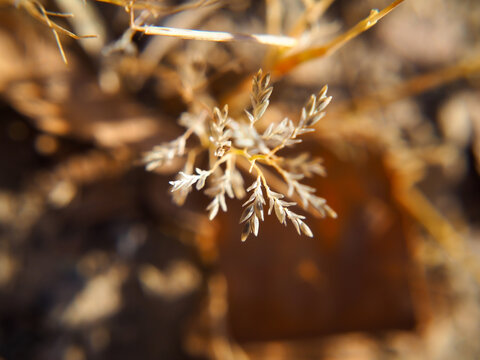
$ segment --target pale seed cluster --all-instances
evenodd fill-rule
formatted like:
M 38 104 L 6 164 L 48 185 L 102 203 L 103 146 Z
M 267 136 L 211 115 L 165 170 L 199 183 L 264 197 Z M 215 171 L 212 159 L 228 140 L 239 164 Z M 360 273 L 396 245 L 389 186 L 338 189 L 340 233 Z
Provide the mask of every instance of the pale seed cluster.
M 188 113 L 182 114 L 180 124 L 186 127 L 186 132 L 178 138 L 168 143 L 156 147 L 144 156 L 144 162 L 147 170 L 153 170 L 175 159 L 186 158 L 184 168 L 171 183 L 175 202 L 183 204 L 191 189 L 201 190 L 205 188 L 204 193 L 212 199 L 207 208 L 210 220 L 214 218 L 220 209 L 227 212 L 227 197 L 241 199 L 249 192 L 250 196 L 243 205 L 244 209 L 239 222 L 244 224 L 241 236 L 242 242 L 251 234 L 258 236 L 260 224 L 264 219 L 264 207 L 268 204 L 268 215 L 274 213 L 280 223 L 286 225 L 288 220 L 298 232 L 310 237 L 314 234 L 304 221 L 305 217 L 290 209 L 298 203 L 293 199 L 298 198 L 304 209 L 313 208 L 323 217 L 328 216 L 335 218 L 336 214 L 327 204 L 325 199 L 315 195 L 315 189 L 299 182 L 306 177 L 327 174 L 319 159 L 313 159 L 306 152 L 295 157 L 284 157 L 277 154 L 281 149 L 294 145 L 302 141 L 299 136 L 314 131 L 313 126 L 325 115 L 324 111 L 332 99 L 327 94 L 327 85 L 316 95 L 312 95 L 302 110 L 300 120 L 296 123 L 287 117 L 279 123 L 271 123 L 262 134 L 255 127 L 268 108 L 272 89 L 269 74 L 264 75 L 260 70 L 253 79 L 251 98 L 252 110 L 245 110 L 248 121 L 230 118 L 227 105 L 221 109 L 214 107 L 211 117 L 204 114 L 198 116 Z M 265 171 L 267 167 L 272 168 L 289 187 L 285 195 L 272 189 Z M 201 153 L 208 152 L 209 167 L 206 171 L 194 166 L 201 161 Z M 244 178 L 239 169 L 255 177 L 255 181 L 245 190 Z M 187 141 L 193 134 L 199 138 L 199 145 L 187 149 Z

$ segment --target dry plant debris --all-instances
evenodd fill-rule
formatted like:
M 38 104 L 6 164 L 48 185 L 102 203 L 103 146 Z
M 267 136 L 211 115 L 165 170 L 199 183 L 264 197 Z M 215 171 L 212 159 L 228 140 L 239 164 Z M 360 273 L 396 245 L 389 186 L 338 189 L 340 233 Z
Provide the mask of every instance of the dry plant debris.
M 279 222 L 286 225 L 288 219 L 299 233 L 311 237 L 313 233 L 304 221 L 305 216 L 295 213 L 290 207 L 298 204 L 293 201 L 285 201 L 294 195 L 298 196 L 304 209 L 310 206 L 323 217 L 328 216 L 336 218 L 336 214 L 324 199 L 315 195 L 315 189 L 300 182 L 303 178 L 316 174 L 325 176 L 325 171 L 321 164 L 321 159 L 310 159 L 307 153 L 293 158 L 288 158 L 278 155 L 278 151 L 301 142 L 300 135 L 314 131 L 313 126 L 326 115 L 324 111 L 332 99 L 327 93 L 328 89 L 325 85 L 317 95 L 312 95 L 306 105 L 302 109 L 300 119 L 296 124 L 289 117 L 277 124 L 271 123 L 262 134 L 255 126 L 262 118 L 268 106 L 273 89 L 270 85 L 270 75 L 259 70 L 252 81 L 251 110 L 245 110 L 247 119 L 235 119 L 229 116 L 227 104 L 221 109 L 214 107 L 212 117 L 205 114 L 198 115 L 183 113 L 180 122 L 187 130 L 183 135 L 168 143 L 156 147 L 144 156 L 147 170 L 151 171 L 179 157 L 183 157 L 192 151 L 196 154 L 201 152 L 201 148 L 209 153 L 209 170 L 195 168 L 195 157 L 188 157 L 183 171 L 179 172 L 176 180 L 170 182 L 174 200 L 179 205 L 183 204 L 191 189 L 200 190 L 204 188 L 208 179 L 209 185 L 204 192 L 212 199 L 208 207 L 210 221 L 216 216 L 219 210 L 227 211 L 226 197 L 241 199 L 245 196 L 244 180 L 237 167 L 248 169 L 249 174 L 254 172 L 256 179 L 245 191 L 252 194 L 243 205 L 245 209 L 239 222 L 245 224 L 240 238 L 244 242 L 250 234 L 258 235 L 260 222 L 264 220 L 264 206 L 268 204 L 268 215 L 274 212 Z M 282 178 L 288 187 L 286 195 L 272 190 L 266 175 L 262 169 L 264 165 L 273 168 Z M 200 148 L 186 149 L 186 142 L 193 133 L 197 136 L 201 144 Z
M 478 358 L 478 286 L 468 275 L 478 275 L 478 179 L 480 139 L 477 112 L 480 61 L 475 51 L 480 17 L 477 3 L 448 0 L 402 1 L 269 0 L 262 2 L 243 0 L 0 0 L 0 94 L 2 98 L 2 185 L 0 192 L 0 278 L 2 309 L 0 313 L 0 358 L 23 358 L 187 358 L 185 352 L 213 359 L 238 358 L 344 358 L 346 353 L 359 358 Z M 207 209 L 211 219 L 229 208 L 221 223 L 166 202 L 168 179 L 131 166 L 142 152 L 171 139 L 146 154 L 144 165 L 163 174 L 176 173 L 170 192 L 177 204 L 198 205 L 196 187 L 211 199 Z M 299 117 L 288 109 L 302 109 L 303 98 L 327 82 L 335 99 L 324 119 L 314 125 L 313 120 L 330 99 L 323 91 L 308 101 Z M 314 188 L 341 214 L 337 221 L 307 221 L 294 204 L 327 216 L 335 215 Z M 202 331 L 185 334 L 181 317 L 189 320 L 201 302 L 209 304 L 195 325 Z M 89 52 L 83 41 L 77 46 L 75 34 L 97 34 L 100 46 Z M 237 221 L 244 225 L 243 240 L 262 231 L 263 240 L 245 245 L 238 241 Z M 245 115 L 238 115 L 248 104 L 250 79 L 259 67 L 265 71 L 255 77 L 252 103 Z M 427 321 L 429 297 L 414 291 L 426 282 L 432 301 L 433 322 Z M 353 330 L 360 333 L 339 341 L 322 335 Z M 385 319 L 393 320 L 380 340 L 362 331 L 385 329 Z M 266 330 L 288 341 L 263 342 Z M 317 155 L 323 158 L 329 169 L 329 179 L 304 179 L 327 173 Z M 266 321 L 255 315 L 243 330 L 239 326 L 252 314 L 268 314 Z M 186 131 L 178 139 L 174 134 L 177 118 Z M 275 85 L 276 102 L 269 105 L 272 91 L 267 71 Z M 82 17 L 82 8 L 91 7 L 98 16 Z M 425 332 L 403 327 L 410 319 Z M 302 139 L 302 151 L 295 155 L 290 150 Z M 295 232 L 305 235 L 300 242 L 290 241 Z M 4 353 L 5 349 L 24 352 L 24 357 Z M 31 337 L 37 340 L 19 344 L 18 339 Z M 183 344 L 169 357 L 174 342 Z M 98 313 L 95 297 L 105 305 Z M 95 22 L 103 32 L 85 26 Z M 244 345 L 246 333 L 255 345 Z M 356 37 L 374 26 L 369 36 Z M 315 337 L 307 343 L 301 334 Z M 347 49 L 336 51 L 355 38 Z
M 51 19 L 52 17 L 63 18 L 70 18 L 74 16 L 74 14 L 47 11 L 40 1 L 32 0 L 12 0 L 13 3 L 16 7 L 24 9 L 28 14 L 47 25 L 52 31 L 60 53 L 65 64 L 69 63 L 68 61 L 60 39 L 59 34 L 62 34 L 77 40 L 84 38 L 93 38 L 97 35 L 84 35 L 80 36 L 75 34 L 57 23 Z

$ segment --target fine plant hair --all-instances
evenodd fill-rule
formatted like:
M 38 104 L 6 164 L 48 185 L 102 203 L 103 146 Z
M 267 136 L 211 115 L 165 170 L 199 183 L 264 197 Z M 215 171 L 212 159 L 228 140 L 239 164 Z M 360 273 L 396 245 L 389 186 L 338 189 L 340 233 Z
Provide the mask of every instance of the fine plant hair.
M 329 216 L 336 219 L 336 214 L 323 197 L 315 196 L 315 189 L 300 182 L 303 178 L 315 175 L 325 175 L 325 170 L 319 158 L 313 158 L 305 153 L 292 157 L 286 157 L 279 155 L 280 150 L 301 142 L 300 136 L 314 131 L 314 126 L 325 114 L 324 110 L 331 101 L 331 96 L 327 96 L 327 85 L 316 95 L 312 95 L 303 108 L 298 123 L 286 117 L 280 123 L 272 123 L 261 133 L 256 126 L 267 110 L 273 89 L 270 85 L 270 74 L 264 74 L 260 69 L 253 79 L 251 97 L 251 110 L 245 110 L 246 117 L 236 119 L 230 117 L 227 104 L 221 109 L 214 107 L 212 114 L 203 113 L 199 115 L 187 113 L 182 114 L 179 123 L 186 128 L 185 133 L 172 141 L 155 147 L 149 152 L 145 154 L 143 160 L 148 171 L 161 167 L 177 158 L 186 158 L 185 166 L 170 183 L 173 199 L 179 206 L 184 203 L 188 195 L 194 188 L 199 191 L 203 189 L 205 194 L 212 199 L 207 208 L 210 220 L 216 217 L 218 210 L 227 211 L 226 197 L 241 199 L 249 194 L 248 200 L 243 203 L 244 210 L 239 220 L 244 225 L 240 240 L 245 241 L 250 234 L 258 236 L 260 224 L 264 219 L 264 208 L 268 206 L 267 215 L 274 213 L 280 223 L 286 225 L 289 220 L 298 232 L 310 237 L 314 235 L 305 221 L 305 216 L 293 211 L 298 199 L 304 209 L 312 208 L 322 217 Z M 194 166 L 198 156 L 203 151 L 208 151 L 210 168 L 204 170 Z M 200 146 L 187 148 L 187 142 L 193 134 L 199 139 Z M 239 169 L 253 176 L 254 180 L 250 185 L 245 186 L 245 181 Z M 273 186 L 272 178 L 278 179 L 267 167 L 273 169 L 281 178 L 282 186 Z M 283 194 L 278 188 L 287 189 Z

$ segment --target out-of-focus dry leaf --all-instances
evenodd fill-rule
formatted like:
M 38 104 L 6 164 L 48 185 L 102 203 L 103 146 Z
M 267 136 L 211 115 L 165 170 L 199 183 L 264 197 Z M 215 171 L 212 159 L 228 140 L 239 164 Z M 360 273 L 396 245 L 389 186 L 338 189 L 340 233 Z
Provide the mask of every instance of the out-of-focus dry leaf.
M 97 322 L 102 319 L 116 313 L 120 308 L 122 303 L 120 290 L 127 273 L 126 269 L 118 266 L 110 269 L 105 273 L 95 277 L 88 281 L 84 290 L 77 295 L 64 311 L 61 316 L 62 321 L 66 327 L 77 327 L 91 323 Z
M 174 301 L 184 296 L 189 294 L 198 287 L 201 277 L 197 270 L 191 265 L 191 264 L 184 262 L 176 262 L 172 264 L 163 272 L 151 265 L 145 265 L 140 268 L 138 276 L 145 291 L 168 300 L 170 301 Z

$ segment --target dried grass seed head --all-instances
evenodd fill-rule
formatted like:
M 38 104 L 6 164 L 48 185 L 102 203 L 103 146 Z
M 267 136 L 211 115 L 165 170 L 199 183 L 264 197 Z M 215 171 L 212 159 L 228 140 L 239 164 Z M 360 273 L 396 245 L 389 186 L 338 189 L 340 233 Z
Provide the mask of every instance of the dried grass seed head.
M 272 91 L 269 74 L 265 74 L 260 70 L 253 79 L 251 96 L 252 112 L 246 111 L 248 122 L 229 117 L 227 104 L 221 109 L 214 107 L 211 116 L 191 116 L 182 115 L 182 123 L 187 129 L 184 135 L 169 143 L 156 147 L 150 152 L 146 154 L 144 160 L 148 171 L 175 157 L 183 157 L 191 151 L 207 151 L 210 155 L 209 169 L 203 170 L 194 166 L 196 156 L 188 156 L 184 171 L 180 172 L 175 180 L 171 181 L 172 191 L 183 202 L 191 189 L 203 190 L 207 183 L 210 185 L 203 192 L 212 199 L 207 208 L 210 220 L 214 218 L 220 210 L 227 212 L 226 196 L 239 199 L 250 193 L 249 197 L 243 204 L 244 209 L 239 221 L 244 224 L 240 240 L 245 241 L 250 234 L 258 236 L 260 223 L 265 216 L 264 206 L 268 203 L 268 215 L 274 213 L 280 223 L 286 225 L 288 219 L 299 233 L 311 237 L 313 233 L 304 220 L 305 216 L 295 213 L 292 208 L 298 202 L 285 200 L 297 197 L 305 209 L 311 207 L 319 212 L 321 216 L 336 217 L 336 213 L 327 205 L 326 200 L 315 195 L 315 189 L 300 182 L 306 177 L 310 177 L 316 174 L 325 175 L 325 171 L 319 158 L 313 159 L 305 153 L 292 157 L 278 156 L 277 151 L 301 142 L 300 136 L 314 130 L 312 126 L 321 119 L 331 99 L 328 95 L 326 86 L 316 95 L 312 95 L 302 110 L 300 119 L 297 123 L 286 117 L 280 123 L 270 124 L 262 135 L 258 132 L 256 124 L 266 111 Z M 278 173 L 289 189 L 285 194 L 271 190 L 269 183 L 269 173 L 264 173 L 263 166 L 269 167 Z M 245 190 L 244 179 L 237 167 L 248 169 L 248 173 L 256 175 L 256 180 Z M 200 138 L 200 148 L 186 150 L 186 141 L 193 134 Z

